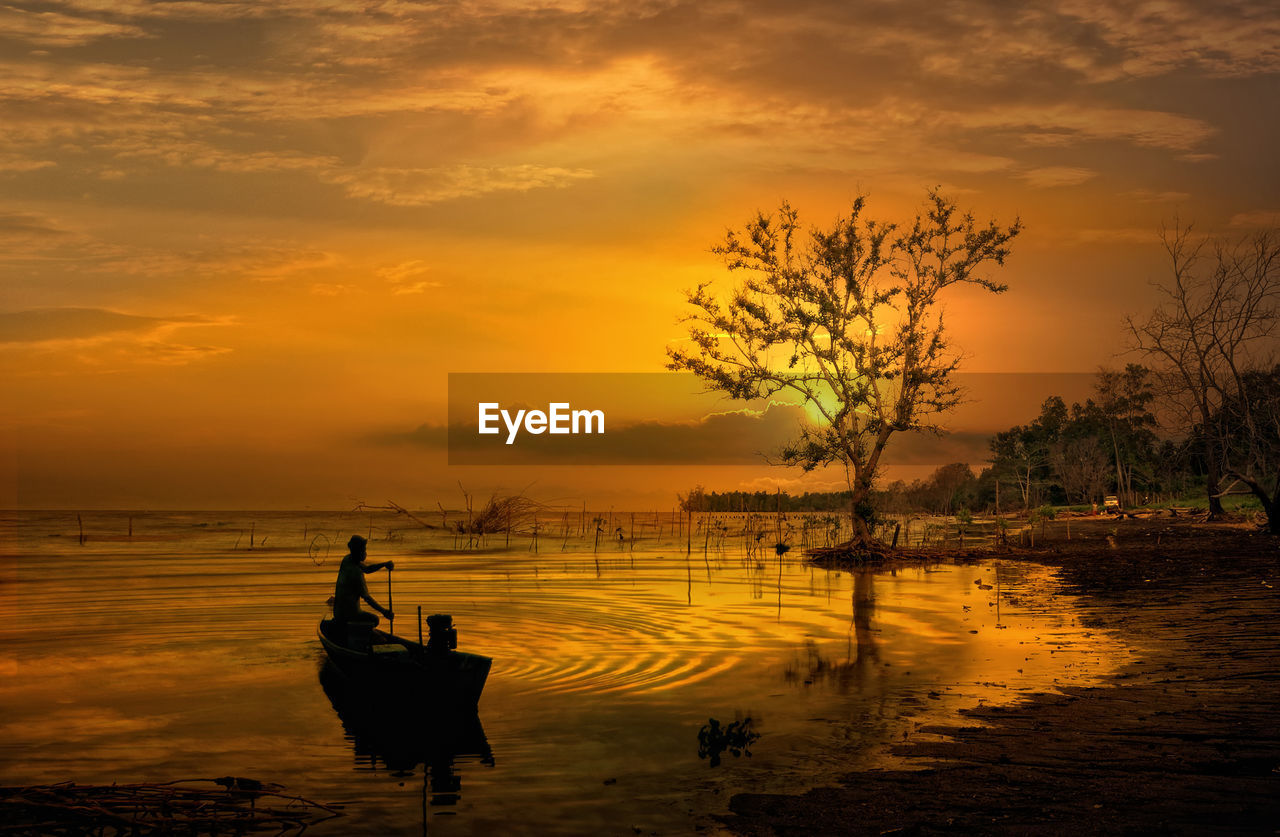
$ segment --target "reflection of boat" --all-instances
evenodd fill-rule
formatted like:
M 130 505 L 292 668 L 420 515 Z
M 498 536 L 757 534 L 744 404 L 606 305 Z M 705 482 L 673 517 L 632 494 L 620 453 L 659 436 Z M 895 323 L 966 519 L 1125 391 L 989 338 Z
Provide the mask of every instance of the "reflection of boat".
M 367 758 L 371 767 L 380 761 L 393 771 L 408 771 L 420 764 L 428 766 L 446 764 L 459 757 L 473 756 L 483 763 L 492 764 L 492 754 L 476 711 L 424 711 L 421 707 L 351 680 L 330 661 L 320 669 L 320 683 L 352 742 L 357 756 Z
M 354 680 L 346 675 L 331 661 L 325 661 L 319 675 L 321 686 L 338 716 L 356 755 L 357 769 L 370 770 L 386 769 L 396 776 L 406 776 L 422 766 L 424 820 L 427 806 L 453 805 L 459 800 L 462 782 L 454 767 L 460 762 L 469 761 L 489 766 L 494 764 L 493 756 L 475 708 L 459 710 L 426 709 L 416 704 L 403 693 L 384 693 L 377 688 Z
M 417 705 L 422 709 L 475 711 L 492 663 L 490 658 L 455 650 L 456 635 L 446 623 L 436 633 L 434 624 L 432 638 L 425 646 L 366 626 L 350 625 L 345 629 L 330 619 L 320 621 L 318 636 L 330 660 L 339 672 L 356 683 Z

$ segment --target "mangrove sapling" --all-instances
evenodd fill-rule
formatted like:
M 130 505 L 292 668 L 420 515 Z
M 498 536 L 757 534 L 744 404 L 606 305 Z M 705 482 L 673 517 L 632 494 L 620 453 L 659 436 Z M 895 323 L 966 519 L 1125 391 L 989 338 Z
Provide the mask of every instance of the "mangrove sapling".
M 1056 515 L 1053 506 L 1045 504 L 1039 507 L 1035 510 L 1034 518 L 1039 520 L 1041 529 L 1041 538 L 1043 542 L 1046 538 L 1046 534 L 1047 522 L 1054 519 Z M 1033 518 L 1031 522 L 1035 523 Z
M 960 549 L 964 549 L 964 540 L 966 533 L 966 528 L 973 523 L 973 517 L 970 510 L 962 508 L 957 511 L 956 516 L 958 522 L 959 544 Z

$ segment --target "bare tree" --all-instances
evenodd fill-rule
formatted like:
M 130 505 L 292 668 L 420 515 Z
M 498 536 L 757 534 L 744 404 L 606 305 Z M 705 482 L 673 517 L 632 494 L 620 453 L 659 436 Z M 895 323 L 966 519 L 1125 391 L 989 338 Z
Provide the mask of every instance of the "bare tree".
M 1152 430 L 1156 425 L 1156 419 L 1148 408 L 1155 395 L 1149 370 L 1140 365 L 1129 363 L 1124 371 L 1100 369 L 1095 384 L 1096 403 L 1090 399 L 1081 413 L 1081 417 L 1094 421 L 1109 443 L 1114 462 L 1116 493 L 1123 506 L 1134 505 L 1136 499 L 1133 488 L 1134 469 L 1140 466 L 1155 443 L 1156 438 Z
M 669 368 L 694 372 L 713 388 L 743 399 L 763 398 L 785 390 L 799 395 L 821 420 L 802 429 L 800 438 L 782 451 L 782 462 L 808 469 L 841 463 L 850 489 L 855 547 L 874 544 L 867 522 L 871 488 L 885 448 L 894 432 L 938 429 L 935 418 L 961 401 L 961 392 L 951 377 L 961 361 L 945 333 L 939 295 L 953 285 L 972 284 L 998 294 L 1007 288 L 980 273 L 987 264 L 1003 265 L 1020 226 L 981 225 L 934 189 L 910 228 L 863 218 L 866 198 L 855 199 L 849 215 L 838 219 L 832 228 L 803 234 L 797 212 L 784 202 L 776 218 L 760 214 L 740 233 L 731 231 L 716 249 L 730 271 L 742 271 L 746 276 L 727 298 L 718 297 L 705 282 L 686 295 L 697 311 L 686 319 L 692 344 L 669 349 Z
M 1136 347 L 1162 375 L 1166 405 L 1171 408 L 1172 423 L 1188 435 L 1203 432 L 1210 516 L 1222 515 L 1222 478 L 1229 475 L 1243 482 L 1266 503 L 1270 502 L 1251 461 L 1235 461 L 1234 451 L 1237 433 L 1260 434 L 1263 422 L 1253 412 L 1246 392 L 1247 374 L 1267 362 L 1280 321 L 1280 237 L 1273 229 L 1234 243 L 1193 235 L 1191 227 L 1176 223 L 1162 231 L 1162 240 L 1170 262 L 1169 282 L 1155 284 L 1164 299 L 1144 322 L 1128 317 L 1126 322 Z
M 1059 441 L 1050 447 L 1050 461 L 1068 497 L 1085 502 L 1096 502 L 1104 496 L 1112 470 L 1112 462 L 1100 439 L 1092 435 Z
M 1280 535 L 1280 365 L 1267 370 L 1249 370 L 1241 375 L 1241 393 L 1227 400 L 1218 418 L 1225 444 L 1227 467 L 1224 475 L 1234 481 L 1226 490 L 1230 492 L 1237 482 L 1243 484 L 1261 503 L 1267 518 L 1269 531 Z
M 1050 481 L 1051 450 L 1060 440 L 1064 424 L 1067 420 L 1067 408 L 1060 396 L 1051 396 L 1042 403 L 1040 416 L 1027 425 L 1017 426 L 995 434 L 989 442 L 992 455 L 992 463 L 998 479 L 1011 476 L 1021 495 L 1025 511 L 1029 512 L 1032 506 L 1039 504 L 1041 491 Z

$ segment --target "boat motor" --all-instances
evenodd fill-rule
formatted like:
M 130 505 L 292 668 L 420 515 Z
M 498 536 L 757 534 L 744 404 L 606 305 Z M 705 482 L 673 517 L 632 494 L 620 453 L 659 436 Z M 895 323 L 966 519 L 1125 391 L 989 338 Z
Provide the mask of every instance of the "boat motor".
M 457 648 L 457 631 L 452 626 L 452 617 L 448 614 L 435 614 L 427 617 L 426 621 L 428 626 L 429 636 L 426 647 L 429 654 L 444 654 Z

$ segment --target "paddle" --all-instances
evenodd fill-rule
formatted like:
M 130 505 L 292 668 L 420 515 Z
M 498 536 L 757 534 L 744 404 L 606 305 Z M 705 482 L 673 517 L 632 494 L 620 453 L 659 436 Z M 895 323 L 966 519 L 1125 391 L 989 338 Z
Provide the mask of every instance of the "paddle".
M 394 611 L 392 599 L 392 568 L 387 567 L 388 589 L 388 602 L 387 609 L 389 613 L 389 633 L 394 635 Z

